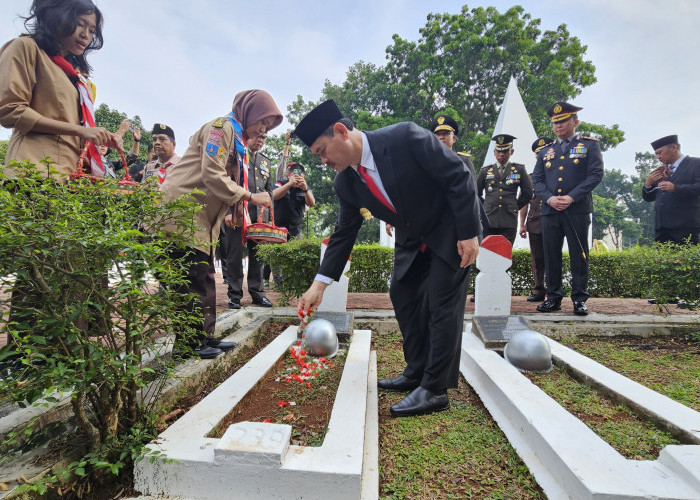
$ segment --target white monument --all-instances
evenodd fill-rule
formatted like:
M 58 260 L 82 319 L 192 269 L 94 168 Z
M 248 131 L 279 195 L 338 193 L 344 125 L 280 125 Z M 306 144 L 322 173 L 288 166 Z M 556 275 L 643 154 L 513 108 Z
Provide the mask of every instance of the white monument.
M 517 81 L 511 76 L 494 130 L 493 136 L 504 133 L 512 135 L 517 138 L 514 142 L 514 152 L 510 160 L 511 162 L 523 164 L 529 173 L 533 171 L 537 156 L 531 151 L 531 145 L 538 137 L 518 89 Z M 496 162 L 494 153 L 495 141 L 491 141 L 483 165 L 490 165 Z M 527 239 L 521 238 L 518 234 L 512 249 L 529 249 L 529 243 Z

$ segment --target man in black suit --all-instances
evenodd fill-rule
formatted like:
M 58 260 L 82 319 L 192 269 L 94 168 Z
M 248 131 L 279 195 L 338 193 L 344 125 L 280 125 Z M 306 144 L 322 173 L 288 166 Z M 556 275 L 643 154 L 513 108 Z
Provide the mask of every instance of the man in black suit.
M 601 181 L 603 174 L 603 159 L 597 139 L 576 134 L 576 128 L 579 123 L 577 114 L 582 108 L 563 102 L 557 102 L 548 111 L 557 139 L 554 144 L 539 150 L 533 176 L 536 194 L 542 199 L 542 232 L 545 257 L 546 301 L 536 307 L 539 312 L 551 312 L 560 310 L 563 295 L 562 280 L 562 253 L 563 239 L 567 240 L 571 266 L 573 307 L 575 315 L 588 315 L 588 310 L 585 303 L 589 295 L 587 288 L 589 268 L 588 230 L 591 222 L 591 214 L 593 210 L 592 191 Z
M 651 143 L 657 158 L 663 165 L 651 172 L 645 182 L 642 193 L 643 199 L 650 202 L 655 201 L 655 242 L 665 242 L 698 244 L 700 240 L 700 158 L 690 157 L 681 153 L 677 135 L 669 135 Z
M 333 280 L 339 280 L 363 221 L 359 210 L 364 207 L 396 229 L 395 261 L 390 294 L 404 342 L 405 370 L 397 377 L 379 381 L 380 389 L 412 392 L 390 409 L 394 417 L 424 414 L 449 409 L 446 389 L 457 386 L 469 265 L 476 259 L 482 230 L 479 218 L 479 207 L 472 178 L 457 154 L 444 147 L 431 132 L 413 123 L 404 122 L 367 133 L 356 130 L 350 120 L 344 118 L 333 101 L 329 100 L 316 107 L 300 122 L 294 132 L 322 162 L 337 172 L 334 184 L 340 207 L 335 228 L 314 282 L 298 302 L 303 311 L 321 304 L 324 290 Z

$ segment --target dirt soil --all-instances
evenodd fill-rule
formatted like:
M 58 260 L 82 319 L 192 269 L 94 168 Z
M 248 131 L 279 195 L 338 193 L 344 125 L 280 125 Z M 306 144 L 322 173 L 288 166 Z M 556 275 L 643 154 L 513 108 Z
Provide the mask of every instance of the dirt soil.
M 305 379 L 299 376 L 293 377 L 298 367 L 296 360 L 288 351 L 279 362 L 239 404 L 219 424 L 209 437 L 221 437 L 231 424 L 246 421 L 270 422 L 293 425 L 291 444 L 302 446 L 320 446 L 325 436 L 345 361 L 346 351 L 341 350 L 331 361 L 320 358 L 320 368 L 313 371 L 313 378 Z M 313 359 L 308 354 L 304 361 L 314 364 Z

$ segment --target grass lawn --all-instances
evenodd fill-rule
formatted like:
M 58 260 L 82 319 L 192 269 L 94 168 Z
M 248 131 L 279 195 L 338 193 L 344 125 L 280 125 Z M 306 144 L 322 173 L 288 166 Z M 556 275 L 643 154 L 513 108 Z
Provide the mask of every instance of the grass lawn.
M 457 498 L 500 499 L 542 499 L 546 497 L 471 387 L 461 378 L 459 387 L 449 391 L 452 408 L 445 412 L 419 417 L 394 419 L 389 414 L 389 407 L 404 397 L 402 393 L 379 392 L 379 437 L 380 499 L 444 499 Z M 646 339 L 631 338 L 613 339 L 586 338 L 566 339 L 563 343 L 642 384 L 700 411 L 700 341 L 693 335 L 685 337 Z M 627 407 L 612 401 L 572 379 L 558 366 L 550 374 L 526 375 L 569 411 L 577 416 L 622 454 L 631 459 L 656 459 L 660 450 L 668 444 L 679 443 L 676 439 L 647 420 L 640 419 Z M 401 337 L 398 328 L 392 332 L 373 335 L 373 347 L 377 352 L 379 378 L 394 376 L 404 369 Z

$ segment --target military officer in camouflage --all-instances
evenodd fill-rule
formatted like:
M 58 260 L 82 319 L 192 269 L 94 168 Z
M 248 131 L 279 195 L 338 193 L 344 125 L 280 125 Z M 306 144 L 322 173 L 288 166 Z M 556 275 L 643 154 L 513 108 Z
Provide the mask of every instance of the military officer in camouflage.
M 241 305 L 243 277 L 243 267 L 242 263 L 244 246 L 241 237 L 242 228 L 240 224 L 234 224 L 233 216 L 229 211 L 225 218 L 225 224 L 222 224 L 220 238 L 222 265 L 222 271 L 228 286 L 228 305 L 230 309 L 240 309 Z M 267 135 L 263 134 L 248 142 L 249 161 L 248 189 L 252 194 L 267 192 L 271 197 L 274 184 L 271 174 L 271 160 L 260 151 L 265 143 Z M 248 267 L 247 278 L 248 290 L 251 296 L 253 304 L 264 307 L 272 307 L 271 303 L 265 294 L 262 275 L 263 262 L 258 260 L 257 249 L 257 243 L 248 240 Z M 270 210 L 265 210 L 255 205 L 248 205 L 248 212 L 252 223 L 258 222 L 259 210 L 263 210 L 263 223 L 269 223 L 270 215 Z
M 578 315 L 588 315 L 588 310 L 585 303 L 589 295 L 587 288 L 589 265 L 588 231 L 591 223 L 591 214 L 593 210 L 592 191 L 601 181 L 604 169 L 601 151 L 597 139 L 576 134 L 576 128 L 579 124 L 577 113 L 581 108 L 565 102 L 557 102 L 548 111 L 557 140 L 551 145 L 539 151 L 533 175 L 536 194 L 542 198 L 542 231 L 545 259 L 546 301 L 536 307 L 539 312 L 551 312 L 560 310 L 563 295 L 562 280 L 562 249 L 564 237 L 568 244 L 572 278 L 571 282 L 574 313 Z
M 477 179 L 477 193 L 483 202 L 489 223 L 488 235 L 504 235 L 513 245 L 517 232 L 519 210 L 528 204 L 533 196 L 533 188 L 532 183 L 524 165 L 510 162 L 510 158 L 514 151 L 513 146 L 514 136 L 507 134 L 499 134 L 492 138 L 496 143 L 494 151 L 497 162 L 482 168 Z

